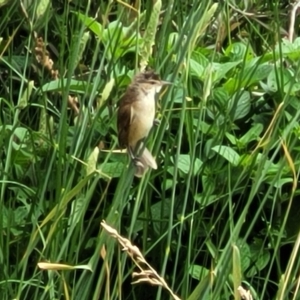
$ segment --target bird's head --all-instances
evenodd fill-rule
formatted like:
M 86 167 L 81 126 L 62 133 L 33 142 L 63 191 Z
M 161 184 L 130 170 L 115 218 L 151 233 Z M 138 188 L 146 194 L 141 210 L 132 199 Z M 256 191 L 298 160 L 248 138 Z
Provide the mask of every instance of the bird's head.
M 135 76 L 133 82 L 141 87 L 145 90 L 150 91 L 154 91 L 155 93 L 159 93 L 161 89 L 164 85 L 170 85 L 171 83 L 160 79 L 158 74 L 151 70 L 152 71 L 147 71 L 139 73 Z

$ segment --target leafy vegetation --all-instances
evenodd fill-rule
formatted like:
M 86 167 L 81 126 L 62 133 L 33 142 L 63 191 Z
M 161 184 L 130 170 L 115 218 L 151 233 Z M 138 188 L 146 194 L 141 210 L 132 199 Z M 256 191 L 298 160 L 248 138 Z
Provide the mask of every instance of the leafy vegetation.
M 297 36 L 298 23 L 292 23 L 297 11 L 285 1 L 189 1 L 97 1 L 19 1 L 0 0 L 0 212 L 0 291 L 1 299 L 169 299 L 170 295 L 184 299 L 240 299 L 240 285 L 249 291 L 254 299 L 300 299 L 299 272 L 300 211 L 298 181 L 300 161 L 299 150 L 300 125 L 299 76 L 300 40 Z M 134 178 L 132 165 L 128 165 L 127 155 L 118 148 L 116 128 L 117 103 L 136 70 L 146 65 L 160 73 L 162 79 L 174 82 L 160 96 L 157 115 L 161 120 L 160 126 L 154 128 L 147 142 L 157 159 L 158 169 L 147 173 L 143 179 Z M 132 286 L 132 274 L 136 274 L 141 262 L 159 277 L 145 277 Z M 125 249 L 119 248 L 114 238 L 127 243 Z M 170 290 L 157 280 L 164 279 Z M 136 255 L 130 249 L 139 250 Z

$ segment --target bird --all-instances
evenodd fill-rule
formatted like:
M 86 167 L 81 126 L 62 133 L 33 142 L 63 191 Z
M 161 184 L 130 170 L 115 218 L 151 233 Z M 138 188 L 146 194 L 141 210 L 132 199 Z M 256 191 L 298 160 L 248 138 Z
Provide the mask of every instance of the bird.
M 117 125 L 119 146 L 126 149 L 135 166 L 135 177 L 142 177 L 149 168 L 157 169 L 157 163 L 149 150 L 145 147 L 144 142 L 148 136 L 153 125 L 158 123 L 155 119 L 155 95 L 160 92 L 163 86 L 171 83 L 160 79 L 159 75 L 152 70 L 148 70 L 137 73 L 127 88 L 124 95 L 121 97 L 117 114 Z

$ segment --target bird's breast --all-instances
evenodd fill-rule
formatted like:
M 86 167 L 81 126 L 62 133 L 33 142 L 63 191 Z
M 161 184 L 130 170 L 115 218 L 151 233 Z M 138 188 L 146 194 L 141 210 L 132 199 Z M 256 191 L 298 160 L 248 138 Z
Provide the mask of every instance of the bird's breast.
M 155 114 L 155 100 L 153 95 L 150 100 L 147 96 L 142 98 L 142 100 L 137 101 L 133 103 L 132 108 L 131 114 L 132 114 L 129 136 L 129 142 L 131 146 L 135 147 L 136 143 L 142 139 L 147 137 L 153 125 Z

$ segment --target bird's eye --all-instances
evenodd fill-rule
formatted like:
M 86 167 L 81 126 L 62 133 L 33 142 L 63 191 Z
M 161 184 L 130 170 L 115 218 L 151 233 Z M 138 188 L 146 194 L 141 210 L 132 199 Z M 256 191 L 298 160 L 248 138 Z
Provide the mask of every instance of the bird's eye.
M 151 84 L 154 85 L 155 85 L 156 82 L 155 81 L 151 81 Z

